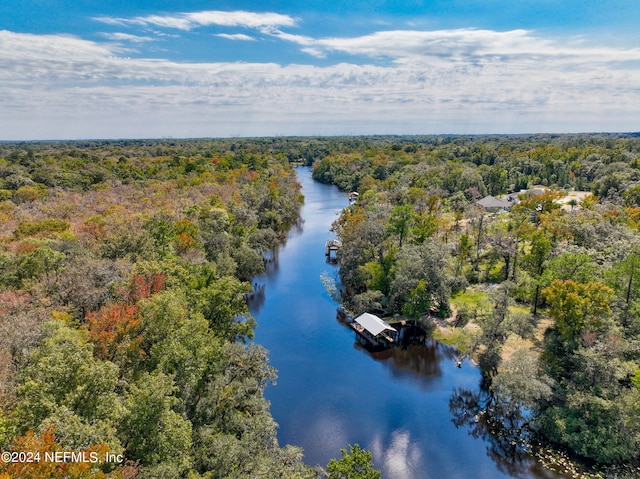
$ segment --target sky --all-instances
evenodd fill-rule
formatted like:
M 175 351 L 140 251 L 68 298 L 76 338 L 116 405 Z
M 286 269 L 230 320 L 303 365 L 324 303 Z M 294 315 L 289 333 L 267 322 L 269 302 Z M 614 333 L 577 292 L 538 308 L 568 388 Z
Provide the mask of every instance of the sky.
M 0 5 L 0 140 L 360 135 L 371 134 L 459 134 L 625 132 L 640 130 L 640 0 L 288 0 L 210 0 L 1 0 Z

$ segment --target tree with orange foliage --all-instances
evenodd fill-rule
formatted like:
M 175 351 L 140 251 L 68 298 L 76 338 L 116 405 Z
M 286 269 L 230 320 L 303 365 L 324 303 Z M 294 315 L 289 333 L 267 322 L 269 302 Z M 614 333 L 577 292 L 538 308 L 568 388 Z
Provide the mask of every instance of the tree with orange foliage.
M 87 312 L 86 321 L 89 338 L 95 345 L 94 354 L 101 359 L 114 362 L 123 368 L 136 361 L 144 354 L 141 348 L 141 326 L 142 320 L 139 310 L 138 302 L 155 294 L 165 289 L 167 276 L 159 273 L 147 275 L 135 274 L 131 279 L 128 291 L 123 292 L 126 300 L 108 304 L 96 312 Z
M 0 460 L 0 479 L 57 479 L 61 478 L 70 479 L 103 479 L 108 478 L 104 471 L 106 459 L 109 452 L 109 446 L 105 444 L 95 444 L 77 451 L 69 451 L 57 442 L 55 426 L 50 426 L 37 436 L 31 428 L 25 434 L 16 439 L 10 453 L 16 453 L 14 462 L 6 462 L 3 456 Z M 117 468 L 107 476 L 112 479 L 133 479 L 137 474 L 140 466 L 128 463 Z M 74 457 L 64 456 L 70 452 L 74 452 Z M 106 470 L 111 467 L 106 464 Z
M 155 273 L 147 275 L 136 274 L 132 277 L 128 293 L 128 302 L 135 303 L 142 299 L 150 297 L 154 294 L 164 290 L 166 287 L 167 275 L 160 273 Z
M 129 364 L 141 355 L 140 344 L 141 340 L 140 331 L 141 320 L 138 314 L 138 305 L 121 302 L 115 302 L 102 307 L 99 311 L 87 313 L 86 318 L 89 338 L 95 345 L 94 354 L 101 359 L 111 361 L 122 366 Z
M 529 213 L 536 221 L 539 224 L 541 220 L 541 216 L 561 207 L 561 205 L 557 201 L 564 196 L 563 192 L 555 190 L 546 190 L 540 194 L 527 193 L 520 195 L 520 202 L 514 207 L 514 211 L 521 211 Z

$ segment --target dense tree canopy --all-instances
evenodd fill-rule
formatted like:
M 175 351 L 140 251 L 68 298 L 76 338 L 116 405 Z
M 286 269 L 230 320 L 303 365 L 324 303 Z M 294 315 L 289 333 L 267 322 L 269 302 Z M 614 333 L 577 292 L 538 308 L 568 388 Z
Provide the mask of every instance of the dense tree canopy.
M 229 140 L 175 140 L 0 144 L 0 447 L 16 450 L 26 447 L 121 452 L 129 462 L 62 471 L 71 477 L 310 477 L 320 474 L 304 465 L 300 449 L 279 445 L 263 390 L 275 377 L 264 350 L 250 342 L 255 324 L 244 301 L 253 277 L 263 271 L 265 254 L 277 246 L 297 219 L 302 199 L 291 164 L 313 165 L 314 178 L 360 194 L 333 225 L 343 244 L 339 254 L 344 303 L 348 310 L 426 319 L 435 316 L 458 326 L 458 338 L 484 369 L 484 396 L 477 398 L 460 391 L 451 410 L 474 410 L 475 427 L 485 424 L 500 445 L 515 430 L 603 464 L 630 464 L 640 462 L 640 295 L 640 140 L 637 135 L 585 135 L 292 138 Z M 349 449 L 326 472 L 348 478 L 350 466 L 375 478 L 367 451 Z M 506 198 L 509 193 L 514 206 L 502 212 L 488 211 L 476 202 L 487 195 Z M 27 473 L 0 462 L 0 477 Z M 37 477 L 56 477 L 57 469 Z
M 291 446 L 280 448 L 263 390 L 276 377 L 265 350 L 247 342 L 253 335 L 254 321 L 248 311 L 245 297 L 251 290 L 250 280 L 264 269 L 263 255 L 277 246 L 297 219 L 302 199 L 296 177 L 281 144 L 276 151 L 268 141 L 232 142 L 197 140 L 186 142 L 118 142 L 0 145 L 0 263 L 0 444 L 3 450 L 80 451 L 122 455 L 124 461 L 60 467 L 44 464 L 18 469 L 16 464 L 0 463 L 0 477 L 118 477 L 161 478 L 317 477 L 317 472 L 303 464 L 301 451 Z

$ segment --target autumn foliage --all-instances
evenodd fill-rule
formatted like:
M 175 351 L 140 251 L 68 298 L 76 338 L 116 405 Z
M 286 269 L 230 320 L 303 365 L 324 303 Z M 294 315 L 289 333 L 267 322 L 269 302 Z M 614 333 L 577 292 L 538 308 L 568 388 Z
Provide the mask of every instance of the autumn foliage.
M 29 454 L 23 458 L 25 459 L 7 463 L 0 459 L 0 479 L 58 479 L 62 478 L 69 479 L 103 479 L 107 477 L 100 467 L 109 449 L 107 445 L 103 444 L 94 445 L 76 452 L 83 453 L 87 461 L 71 461 L 67 462 L 60 460 L 60 453 L 65 452 L 64 448 L 56 441 L 55 427 L 51 426 L 38 435 L 31 428 L 25 435 L 18 437 L 15 441 L 11 452 Z M 89 461 L 91 457 L 96 458 L 94 462 Z
M 129 287 L 125 291 L 126 301 L 118 301 L 106 305 L 96 312 L 89 312 L 86 316 L 86 322 L 89 338 L 95 345 L 94 354 L 100 358 L 121 364 L 138 359 L 143 353 L 140 347 L 142 341 L 141 330 L 142 320 L 139 313 L 138 301 L 148 298 L 166 288 L 166 275 L 160 274 L 145 276 L 136 274 L 132 277 Z
M 116 362 L 118 359 L 131 358 L 140 354 L 139 345 L 141 341 L 139 330 L 141 320 L 137 314 L 138 306 L 130 303 L 116 302 L 105 306 L 95 313 L 89 312 L 86 317 L 89 338 L 95 345 L 94 354 L 102 359 Z
M 128 292 L 128 301 L 134 303 L 142 299 L 150 297 L 154 294 L 164 290 L 166 286 L 167 276 L 164 274 L 154 274 L 147 276 L 136 274 L 132 278 Z
M 247 310 L 245 295 L 252 289 L 247 281 L 263 269 L 263 254 L 276 248 L 298 217 L 302 200 L 295 174 L 286 157 L 272 150 L 274 143 L 211 140 L 122 142 L 0 144 L 0 451 L 79 453 L 79 449 L 95 443 L 104 444 L 123 455 L 124 464 L 95 464 L 79 461 L 0 464 L 0 478 L 132 478 L 141 470 L 144 477 L 224 477 L 233 472 L 210 465 L 210 455 L 226 463 L 233 460 L 250 477 L 308 477 L 308 472 L 295 448 L 278 448 L 262 386 L 239 390 L 238 404 L 253 403 L 261 417 L 247 416 L 245 429 L 213 427 L 217 401 L 204 404 L 224 373 L 225 345 L 250 337 L 255 324 Z M 247 370 L 247 382 L 267 361 L 258 355 Z M 107 446 L 93 445 L 84 452 L 106 454 Z M 247 355 L 244 344 L 237 345 L 239 355 Z M 237 451 L 227 446 L 237 441 Z

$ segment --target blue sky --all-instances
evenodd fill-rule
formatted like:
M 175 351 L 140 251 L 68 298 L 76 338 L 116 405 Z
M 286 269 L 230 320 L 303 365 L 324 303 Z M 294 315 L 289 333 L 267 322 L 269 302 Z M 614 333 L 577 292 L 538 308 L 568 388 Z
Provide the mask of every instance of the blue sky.
M 640 4 L 637 0 L 480 0 L 258 1 L 113 0 L 4 0 L 0 5 L 0 140 L 305 135 L 578 132 L 640 130 Z

